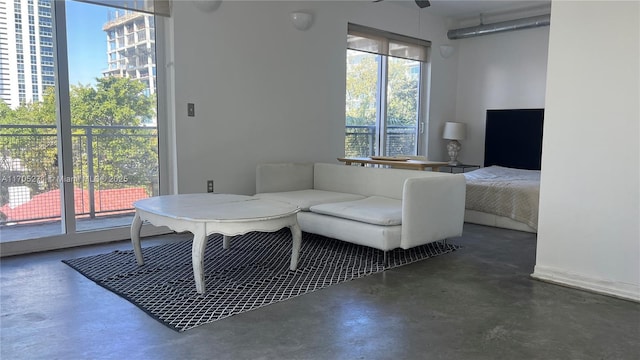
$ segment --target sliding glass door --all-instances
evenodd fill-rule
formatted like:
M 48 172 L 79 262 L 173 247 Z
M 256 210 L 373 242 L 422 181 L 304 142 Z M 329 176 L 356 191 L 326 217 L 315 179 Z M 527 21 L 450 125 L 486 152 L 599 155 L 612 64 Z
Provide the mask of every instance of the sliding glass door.
M 132 11 L 72 1 L 66 3 L 67 58 L 69 73 L 68 89 L 70 109 L 71 150 L 72 156 L 74 210 L 77 230 L 85 230 L 130 224 L 132 204 L 136 200 L 158 194 L 158 160 L 155 43 L 154 16 Z
M 7 17 L 0 19 L 0 27 L 8 33 L 8 45 L 2 47 L 0 121 L 0 169 L 1 173 L 0 238 L 1 242 L 35 238 L 130 225 L 133 201 L 159 194 L 159 165 L 155 16 L 144 13 L 73 1 L 31 0 L 7 0 Z

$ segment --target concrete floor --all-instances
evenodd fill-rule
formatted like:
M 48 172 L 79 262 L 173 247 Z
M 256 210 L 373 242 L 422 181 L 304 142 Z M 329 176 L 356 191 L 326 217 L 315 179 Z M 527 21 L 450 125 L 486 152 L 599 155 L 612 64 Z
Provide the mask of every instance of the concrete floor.
M 530 278 L 535 262 L 535 234 L 465 224 L 464 236 L 451 241 L 465 246 L 459 251 L 335 286 L 179 333 L 164 326 L 125 300 L 96 285 L 59 260 L 132 247 L 124 242 L 6 258 L 1 259 L 1 343 L 0 358 L 5 359 L 546 359 L 640 359 L 640 304 L 537 281 Z M 181 236 L 171 235 L 143 241 L 146 246 L 174 240 Z

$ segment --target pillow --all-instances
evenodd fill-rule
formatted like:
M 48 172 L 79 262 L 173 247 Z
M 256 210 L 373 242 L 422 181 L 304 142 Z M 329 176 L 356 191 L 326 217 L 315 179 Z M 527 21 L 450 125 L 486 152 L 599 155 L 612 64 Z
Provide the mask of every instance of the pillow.
M 310 211 L 316 213 L 334 216 L 376 225 L 398 225 L 402 224 L 402 201 L 400 200 L 377 196 L 372 196 L 360 200 L 331 203 L 316 205 L 310 207 Z

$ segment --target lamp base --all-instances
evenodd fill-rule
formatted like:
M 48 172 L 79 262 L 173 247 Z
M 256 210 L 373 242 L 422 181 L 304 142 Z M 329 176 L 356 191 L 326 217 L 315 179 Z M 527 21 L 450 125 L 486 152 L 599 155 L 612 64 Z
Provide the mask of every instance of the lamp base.
M 460 151 L 461 147 L 460 143 L 456 140 L 451 140 L 447 145 L 447 149 L 450 159 L 448 163 L 448 165 L 455 166 L 461 165 L 461 163 L 457 160 L 458 152 Z

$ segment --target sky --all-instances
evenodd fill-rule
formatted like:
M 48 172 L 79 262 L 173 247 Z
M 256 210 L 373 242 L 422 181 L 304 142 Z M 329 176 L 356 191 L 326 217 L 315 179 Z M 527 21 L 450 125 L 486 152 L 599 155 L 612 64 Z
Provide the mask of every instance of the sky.
M 106 7 L 73 1 L 65 1 L 66 9 L 67 31 L 68 46 L 69 78 L 71 86 L 79 83 L 84 85 L 95 84 L 95 77 L 102 77 L 102 71 L 107 69 L 107 40 L 106 33 L 102 30 L 102 26 L 108 21 L 108 13 L 110 9 Z

